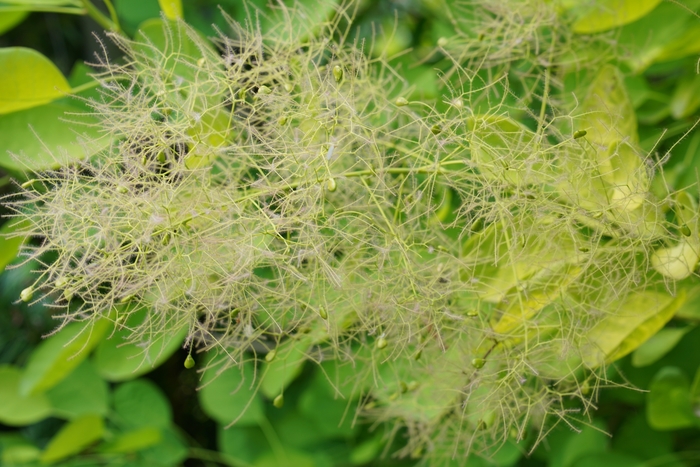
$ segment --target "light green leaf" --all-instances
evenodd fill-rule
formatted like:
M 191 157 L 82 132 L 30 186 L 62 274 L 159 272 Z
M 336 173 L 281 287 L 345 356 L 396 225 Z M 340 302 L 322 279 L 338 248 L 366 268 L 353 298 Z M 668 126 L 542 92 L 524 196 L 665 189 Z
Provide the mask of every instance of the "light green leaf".
M 102 417 L 95 415 L 87 415 L 70 422 L 66 425 L 51 439 L 41 457 L 41 462 L 45 464 L 51 464 L 81 452 L 96 441 L 102 438 L 104 430 L 104 423 Z
M 548 439 L 551 447 L 548 467 L 571 467 L 579 459 L 590 454 L 607 451 L 610 438 L 606 435 L 604 426 L 596 422 L 593 426 L 583 426 L 580 432 L 576 432 L 566 429 L 556 429 Z
M 614 452 L 601 452 L 587 455 L 581 458 L 574 463 L 572 467 L 599 467 L 603 466 L 626 467 L 643 467 L 645 464 L 636 458 L 625 454 Z
M 294 339 L 286 341 L 278 346 L 276 358 L 271 362 L 263 364 L 261 368 L 262 380 L 260 387 L 261 392 L 267 397 L 271 399 L 282 393 L 285 387 L 295 379 L 301 372 L 303 365 L 306 360 L 306 354 L 313 342 L 313 338 L 308 335 L 299 339 Z
M 84 323 L 71 323 L 54 335 L 45 340 L 35 349 L 30 357 L 20 383 L 20 391 L 24 394 L 36 394 L 41 393 L 54 386 L 67 376 L 83 361 L 102 338 L 109 327 L 109 320 L 101 319 L 94 322 Z
M 633 106 L 626 91 L 623 77 L 621 73 L 615 66 L 608 64 L 602 67 L 591 83 L 585 98 L 581 104 L 580 115 L 576 128 L 587 131 L 586 140 L 592 143 L 600 151 L 606 151 L 612 144 L 628 140 L 635 144 L 638 142 L 637 123 Z
M 696 423 L 697 419 L 693 414 L 691 403 L 690 385 L 686 376 L 678 367 L 663 367 L 654 377 L 650 384 L 646 407 L 647 420 L 650 426 L 657 430 L 674 430 L 692 426 Z
M 618 27 L 632 22 L 646 15 L 654 9 L 663 0 L 610 0 L 602 2 L 586 2 L 586 7 L 583 13 L 573 25 L 573 32 L 580 34 L 590 34 L 604 31 Z
M 165 15 L 166 19 L 173 20 L 181 19 L 183 16 L 182 4 L 180 0 L 158 0 L 161 9 Z
M 286 449 L 279 452 L 268 452 L 259 457 L 254 464 L 255 467 L 287 467 L 291 466 L 298 467 L 316 467 L 316 463 L 312 457 L 305 453 L 300 451 L 294 451 L 290 449 Z
M 673 349 L 676 345 L 683 337 L 687 333 L 693 329 L 693 327 L 688 327 L 683 329 L 679 328 L 671 328 L 663 329 L 651 337 L 632 353 L 632 365 L 636 367 L 642 367 L 650 365 L 656 362 Z
M 170 426 L 172 419 L 171 408 L 167 399 L 160 389 L 151 381 L 143 379 L 122 383 L 115 390 L 113 396 L 113 403 L 115 412 L 123 426 L 132 428 L 151 427 L 166 428 Z
M 28 16 L 29 12 L 27 11 L 14 11 L 2 12 L 0 9 L 0 34 L 10 30 L 20 23 Z
M 158 367 L 180 348 L 188 332 L 187 325 L 178 328 L 166 329 L 156 338 L 151 341 L 145 348 L 134 343 L 126 342 L 131 333 L 127 328 L 117 331 L 104 340 L 100 342 L 96 349 L 93 359 L 93 363 L 100 376 L 110 382 L 120 382 L 136 378 Z M 129 326 L 141 324 L 145 312 L 135 312 L 134 322 L 129 321 Z
M 17 368 L 7 365 L 1 365 L 0 370 L 0 423 L 12 426 L 20 426 L 34 423 L 50 415 L 51 413 L 51 407 L 48 399 L 43 394 L 33 395 L 22 395 L 19 390 L 21 375 L 21 371 Z
M 0 97 L 0 114 L 2 114 L 35 107 L 65 96 L 70 92 L 70 87 L 66 79 L 54 64 L 40 53 L 28 48 L 18 47 L 8 47 L 0 49 Z
M 224 425 L 230 424 L 236 420 L 236 425 L 256 425 L 264 419 L 264 411 L 263 404 L 256 391 L 255 370 L 251 362 L 243 362 L 243 369 L 236 367 L 229 368 L 218 375 L 216 366 L 204 372 L 202 380 L 202 388 L 198 394 L 202 410 L 211 418 Z M 210 362 L 213 357 L 208 357 Z
M 676 119 L 680 119 L 685 118 L 695 113 L 700 106 L 700 75 L 694 73 L 685 77 L 678 82 L 670 103 L 671 115 Z
M 582 354 L 584 362 L 589 368 L 594 368 L 606 363 L 611 363 L 633 351 L 662 328 L 666 324 L 685 301 L 685 290 L 680 290 L 674 298 L 666 293 L 647 291 L 636 293 L 626 298 L 624 302 L 612 305 L 609 313 L 590 330 L 584 337 L 582 343 Z
M 25 221 L 18 221 L 15 219 L 9 219 L 0 229 L 0 272 L 4 270 L 6 266 L 13 261 L 27 237 L 22 236 L 10 237 L 8 238 L 9 235 L 22 230 L 27 225 Z
M 98 121 L 95 117 L 80 113 L 81 109 L 76 106 L 55 102 L 38 107 L 23 110 L 0 116 L 0 126 L 3 130 L 3 137 L 0 141 L 0 166 L 17 171 L 39 171 L 63 166 L 88 157 L 109 145 L 109 138 L 101 134 L 97 125 Z
M 145 449 L 158 444 L 162 439 L 161 431 L 155 427 L 143 427 L 119 435 L 115 438 L 99 447 L 99 452 L 104 453 L 131 453 Z
M 109 389 L 107 384 L 97 373 L 89 360 L 85 360 L 67 377 L 46 392 L 48 398 L 53 408 L 54 415 L 63 418 L 73 419 L 86 414 L 107 415 L 109 409 L 108 404 Z

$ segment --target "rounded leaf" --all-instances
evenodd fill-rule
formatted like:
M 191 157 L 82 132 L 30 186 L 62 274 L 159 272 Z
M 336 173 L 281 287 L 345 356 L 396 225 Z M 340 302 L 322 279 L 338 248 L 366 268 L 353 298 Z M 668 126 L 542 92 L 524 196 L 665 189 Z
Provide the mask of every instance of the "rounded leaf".
M 19 426 L 31 424 L 43 419 L 51 414 L 51 407 L 48 399 L 43 394 L 33 395 L 20 395 L 19 386 L 22 371 L 17 368 L 7 365 L 1 365 L 0 370 L 0 423 L 12 426 Z

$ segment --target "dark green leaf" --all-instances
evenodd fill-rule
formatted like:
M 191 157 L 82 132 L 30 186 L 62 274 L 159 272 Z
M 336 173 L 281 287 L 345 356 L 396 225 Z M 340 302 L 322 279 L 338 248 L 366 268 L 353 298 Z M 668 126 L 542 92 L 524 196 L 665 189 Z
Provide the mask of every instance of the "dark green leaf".
M 87 414 L 93 414 L 105 416 L 108 412 L 108 400 L 109 392 L 107 383 L 99 376 L 90 362 L 84 361 L 64 379 L 46 392 L 48 398 L 54 410 L 54 414 L 59 417 L 71 419 Z
M 168 400 L 159 388 L 149 380 L 140 379 L 121 384 L 115 390 L 113 396 L 113 403 L 115 412 L 122 426 L 132 428 L 151 427 L 166 428 L 170 426 L 172 419 L 172 413 Z

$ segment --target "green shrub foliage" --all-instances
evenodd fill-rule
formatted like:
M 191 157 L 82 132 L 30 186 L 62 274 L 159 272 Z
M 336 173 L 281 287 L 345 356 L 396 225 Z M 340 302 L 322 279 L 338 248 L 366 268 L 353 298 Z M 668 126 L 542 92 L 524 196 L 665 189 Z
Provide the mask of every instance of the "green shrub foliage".
M 328 374 L 340 397 L 359 398 L 358 418 L 391 422 L 409 434 L 400 455 L 426 456 L 432 464 L 471 452 L 487 456 L 508 442 L 531 448 L 559 421 L 587 420 L 608 364 L 632 351 L 667 322 L 684 301 L 684 293 L 672 283 L 693 273 L 700 256 L 697 207 L 693 196 L 665 188 L 659 165 L 640 147 L 635 113 L 618 66 L 608 63 L 616 51 L 610 35 L 573 36 L 571 20 L 557 3 L 537 0 L 489 1 L 451 4 L 455 35 L 438 41 L 434 53 L 443 57 L 441 96 L 426 100 L 402 78 L 411 69 L 393 65 L 387 50 L 355 37 L 352 5 L 340 6 L 332 21 L 317 25 L 303 21 L 304 8 L 276 11 L 287 20 L 275 23 L 253 15 L 242 25 L 232 20 L 212 43 L 181 21 L 151 21 L 131 40 L 113 36 L 126 58 L 99 63 L 100 98 L 89 101 L 108 148 L 74 165 L 38 174 L 10 204 L 27 227 L 17 233 L 42 239 L 25 246 L 23 254 L 44 264 L 33 287 L 21 293 L 23 301 L 47 300 L 62 311 L 63 324 L 107 318 L 129 332 L 130 340 L 146 347 L 162 335 L 186 328 L 188 346 L 220 354 L 207 365 L 236 366 L 256 360 L 255 385 L 276 403 L 305 360 L 334 361 L 338 372 Z M 129 317 L 145 309 L 142 321 Z

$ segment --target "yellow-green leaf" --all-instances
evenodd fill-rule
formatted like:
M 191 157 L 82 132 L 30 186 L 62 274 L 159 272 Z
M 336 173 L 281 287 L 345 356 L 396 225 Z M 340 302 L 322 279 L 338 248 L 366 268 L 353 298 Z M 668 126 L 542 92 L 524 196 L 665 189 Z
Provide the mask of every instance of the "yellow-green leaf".
M 158 0 L 161 9 L 165 15 L 166 18 L 170 20 L 175 20 L 183 18 L 183 13 L 182 4 L 180 0 Z
M 20 369 L 7 365 L 2 365 L 0 368 L 0 423 L 12 426 L 19 426 L 31 424 L 37 422 L 50 415 L 52 410 L 49 401 L 43 394 L 33 395 L 24 395 L 20 394 L 19 387 L 22 374 Z
M 636 349 L 657 332 L 669 321 L 684 302 L 686 298 L 685 290 L 681 289 L 674 298 L 666 293 L 650 291 L 639 292 L 628 297 L 622 302 L 611 306 L 609 314 L 599 321 L 584 337 L 581 343 L 584 363 L 590 368 L 613 362 L 623 357 Z
M 20 383 L 20 390 L 22 394 L 39 394 L 56 385 L 84 360 L 97 343 L 102 339 L 109 326 L 109 321 L 101 319 L 95 322 L 70 324 L 54 335 L 42 342 L 32 353 Z
M 43 464 L 51 464 L 81 452 L 102 437 L 104 430 L 104 423 L 101 417 L 96 415 L 86 415 L 67 424 L 54 436 L 48 444 L 40 459 Z
M 0 114 L 36 107 L 67 95 L 71 89 L 65 77 L 50 60 L 38 52 L 31 49 L 19 47 L 0 48 Z
M 655 8 L 663 0 L 608 0 L 606 1 L 586 2 L 590 7 L 585 9 L 583 15 L 581 15 L 573 25 L 573 32 L 580 34 L 590 34 L 604 31 L 630 23 L 645 16 Z
M 0 34 L 10 30 L 20 23 L 28 16 L 29 12 L 27 11 L 10 11 L 4 12 L 0 9 Z
M 693 327 L 685 328 L 671 328 L 663 329 L 649 339 L 632 353 L 632 365 L 636 367 L 642 367 L 650 365 L 656 362 L 673 349 L 683 337 L 687 333 L 693 329 Z
M 162 437 L 161 430 L 155 427 L 143 427 L 122 434 L 99 448 L 100 453 L 131 453 L 142 450 L 157 444 L 161 441 Z
M 280 394 L 288 384 L 296 378 L 301 372 L 303 365 L 307 358 L 306 353 L 313 342 L 313 337 L 309 335 L 297 340 L 290 340 L 278 346 L 276 358 L 271 362 L 264 363 L 261 368 L 262 376 L 262 381 L 260 387 L 262 393 L 269 398 L 273 398 Z
M 681 119 L 692 115 L 700 106 L 700 75 L 694 73 L 691 75 L 687 76 L 679 81 L 677 85 L 670 104 L 671 114 L 676 119 Z
M 27 238 L 23 236 L 10 236 L 19 230 L 20 231 L 26 226 L 26 222 L 9 219 L 0 229 L 0 271 L 2 271 L 16 256 L 21 246 Z

